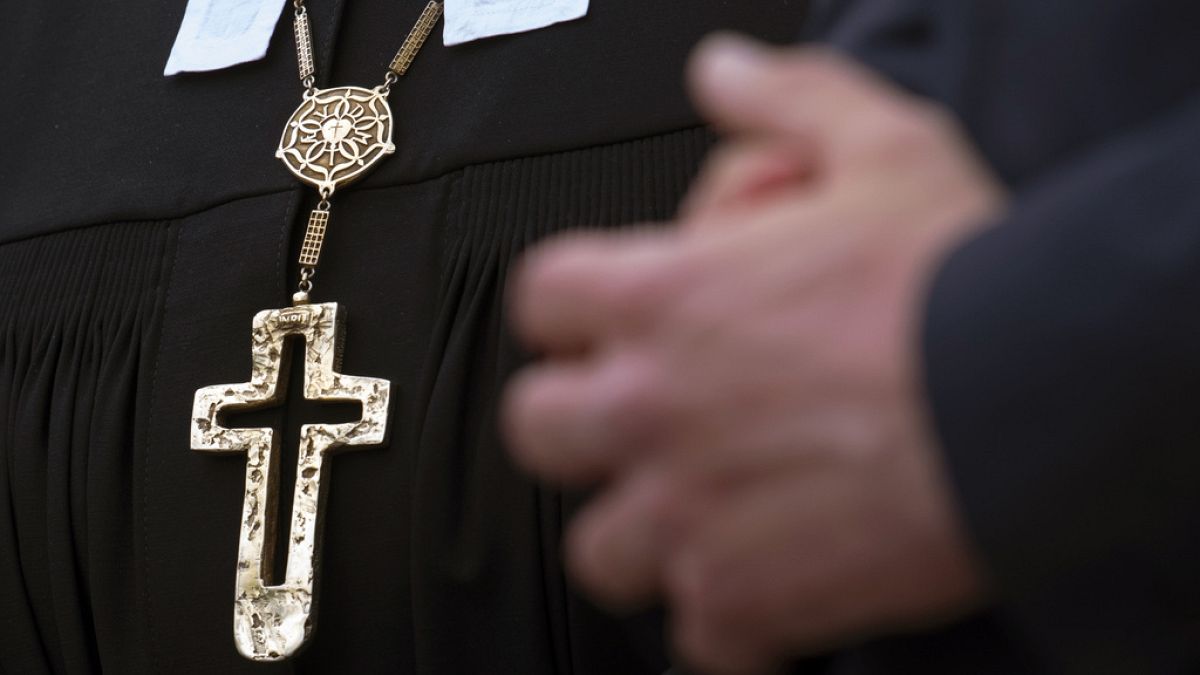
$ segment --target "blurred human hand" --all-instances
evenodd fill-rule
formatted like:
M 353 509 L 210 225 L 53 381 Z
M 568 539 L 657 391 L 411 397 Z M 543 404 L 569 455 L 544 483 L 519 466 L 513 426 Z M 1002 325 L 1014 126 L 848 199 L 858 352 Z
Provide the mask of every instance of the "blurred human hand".
M 974 153 L 949 115 L 831 54 L 809 50 L 766 50 L 736 38 L 710 38 L 694 59 L 692 81 L 698 105 L 733 138 L 707 165 L 675 228 L 563 237 L 531 253 L 511 288 L 515 329 L 545 360 L 520 374 L 510 387 L 503 419 L 518 461 L 545 478 L 570 484 L 603 483 L 603 493 L 573 525 L 569 543 L 570 566 L 580 582 L 598 597 L 619 607 L 665 599 L 672 612 L 676 643 L 684 659 L 709 672 L 761 671 L 781 659 L 887 630 L 901 630 L 948 618 L 983 600 L 987 585 L 963 532 L 926 415 L 917 342 L 924 288 L 944 252 L 1003 209 L 1004 190 Z

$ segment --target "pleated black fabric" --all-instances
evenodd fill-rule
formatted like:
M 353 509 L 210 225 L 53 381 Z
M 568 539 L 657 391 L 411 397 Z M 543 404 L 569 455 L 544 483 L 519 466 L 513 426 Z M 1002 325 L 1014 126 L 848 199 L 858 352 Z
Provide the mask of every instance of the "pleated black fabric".
M 392 380 L 395 403 L 389 444 L 332 458 L 316 633 L 308 649 L 286 664 L 254 665 L 236 654 L 232 633 L 234 582 L 245 460 L 190 451 L 187 425 L 196 388 L 249 377 L 250 320 L 257 311 L 286 305 L 296 278 L 294 259 L 310 198 L 272 157 L 281 127 L 301 98 L 286 14 L 264 61 L 213 73 L 163 79 L 161 71 L 186 2 L 160 3 L 19 3 L 0 20 L 0 128 L 13 131 L 0 149 L 0 673 L 337 673 L 658 675 L 669 667 L 659 616 L 615 618 L 588 604 L 565 579 L 560 547 L 563 525 L 580 501 L 543 487 L 514 468 L 498 438 L 496 406 L 504 381 L 523 358 L 505 332 L 504 287 L 512 264 L 528 245 L 561 229 L 612 226 L 669 218 L 712 140 L 687 102 L 681 77 L 687 54 L 704 33 L 727 26 L 784 42 L 797 33 L 803 7 L 794 0 L 676 3 L 612 0 L 595 3 L 587 19 L 536 32 L 447 49 L 433 39 L 393 94 L 399 152 L 368 179 L 337 198 L 314 299 L 340 302 L 349 314 L 343 372 Z M 310 0 L 321 87 L 375 81 L 426 0 Z M 301 424 L 317 413 L 295 398 L 255 421 L 281 433 L 286 486 Z
M 351 312 L 344 372 L 390 378 L 398 393 L 393 441 L 385 448 L 337 456 L 333 461 L 319 621 L 313 646 L 291 664 L 253 665 L 235 655 L 231 634 L 233 582 L 243 462 L 189 452 L 186 421 L 195 387 L 247 378 L 249 319 L 256 310 L 281 304 L 298 199 L 293 191 L 240 200 L 171 221 L 98 225 L 1 245 L 0 360 L 0 614 L 4 627 L 0 658 L 6 672 L 165 672 L 661 673 L 667 667 L 659 624 L 652 616 L 620 621 L 601 613 L 571 590 L 561 568 L 562 524 L 577 503 L 535 484 L 511 466 L 497 438 L 495 405 L 505 379 L 523 358 L 504 334 L 503 296 L 507 271 L 529 243 L 562 229 L 668 218 L 711 139 L 706 129 L 695 128 L 607 146 L 476 165 L 428 181 L 349 193 L 337 207 L 345 229 L 330 239 L 321 295 L 342 302 Z M 299 425 L 292 410 L 275 418 L 289 448 L 295 446 Z M 247 252 L 267 252 L 260 263 Z
M 102 663 L 124 662 L 134 644 L 126 639 L 135 611 L 130 601 L 138 583 L 125 567 L 131 560 L 135 490 L 131 463 L 138 419 L 144 418 L 145 402 L 138 389 L 151 358 L 172 228 L 163 223 L 116 225 L 45 237 L 0 247 L 0 424 L 0 664 L 9 673 L 80 672 L 98 671 Z

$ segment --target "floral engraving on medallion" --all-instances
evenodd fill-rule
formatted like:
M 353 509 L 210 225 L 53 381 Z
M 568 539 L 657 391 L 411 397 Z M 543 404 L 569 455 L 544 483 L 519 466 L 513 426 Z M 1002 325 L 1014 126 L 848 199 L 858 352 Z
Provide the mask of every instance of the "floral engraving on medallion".
M 286 124 L 276 155 L 295 176 L 319 189 L 325 196 L 365 175 L 381 158 L 394 153 L 392 116 L 383 90 L 354 87 L 340 87 L 316 91 L 307 97 Z
M 206 387 L 196 391 L 191 422 L 191 445 L 194 450 L 209 453 L 245 453 L 247 457 L 243 507 L 241 516 L 234 604 L 234 640 L 241 655 L 256 661 L 278 661 L 293 655 L 309 638 L 315 626 L 316 599 L 314 586 L 319 566 L 323 512 L 322 486 L 327 490 L 331 464 L 326 457 L 335 451 L 386 443 L 390 388 L 388 380 L 340 374 L 342 322 L 336 302 L 262 311 L 254 318 L 252 338 L 252 374 L 249 382 Z M 286 390 L 285 338 L 298 335 L 304 339 L 304 397 L 310 400 L 358 401 L 364 413 L 358 421 L 340 424 L 306 424 L 302 428 L 289 530 L 283 531 L 275 516 L 279 471 L 278 438 L 272 428 L 229 428 L 221 425 L 220 413 L 268 407 L 279 404 Z M 289 538 L 285 577 L 277 583 L 269 577 L 277 532 Z

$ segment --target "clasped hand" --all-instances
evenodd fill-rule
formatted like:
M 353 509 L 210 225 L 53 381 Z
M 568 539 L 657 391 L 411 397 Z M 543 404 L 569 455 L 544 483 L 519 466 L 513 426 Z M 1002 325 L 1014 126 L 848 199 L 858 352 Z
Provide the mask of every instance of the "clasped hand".
M 948 114 L 830 53 L 808 50 L 770 50 L 727 36 L 703 44 L 693 62 L 691 81 L 697 105 L 730 138 L 710 159 L 674 225 L 613 234 L 569 235 L 530 253 L 510 289 L 516 332 L 545 359 L 517 375 L 505 402 L 505 429 L 517 460 L 543 478 L 565 484 L 602 486 L 599 496 L 572 525 L 568 544 L 570 569 L 583 586 L 609 605 L 629 608 L 661 600 L 671 609 L 674 640 L 683 659 L 706 672 L 758 672 L 786 658 L 886 632 L 907 630 L 946 620 L 986 600 L 986 576 L 974 558 L 941 462 L 922 386 L 919 335 L 925 289 L 946 251 L 1001 212 L 1005 194 Z

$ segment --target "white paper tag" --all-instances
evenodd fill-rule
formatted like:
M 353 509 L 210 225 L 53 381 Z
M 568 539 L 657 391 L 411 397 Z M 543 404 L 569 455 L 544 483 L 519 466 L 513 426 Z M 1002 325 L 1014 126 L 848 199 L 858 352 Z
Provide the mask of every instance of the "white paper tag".
M 556 23 L 579 19 L 588 13 L 589 0 L 445 0 L 445 13 L 444 42 L 447 47 L 489 37 L 524 32 L 546 27 Z
M 168 76 L 184 72 L 198 72 L 215 70 L 260 59 L 264 57 L 286 0 L 189 0 L 182 23 L 164 72 Z

